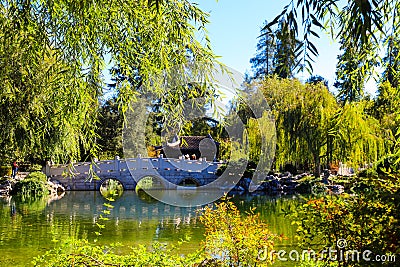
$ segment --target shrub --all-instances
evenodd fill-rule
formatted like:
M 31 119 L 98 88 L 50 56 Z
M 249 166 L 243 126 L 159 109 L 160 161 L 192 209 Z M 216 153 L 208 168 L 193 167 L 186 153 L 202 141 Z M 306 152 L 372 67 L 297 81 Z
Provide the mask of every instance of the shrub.
M 187 255 L 185 258 L 177 254 L 173 248 L 169 248 L 159 243 L 154 243 L 150 249 L 142 245 L 132 248 L 131 252 L 127 255 L 119 255 L 113 252 L 118 245 L 106 246 L 93 245 L 84 240 L 70 240 L 57 249 L 46 252 L 43 256 L 35 258 L 33 262 L 34 266 L 58 267 L 81 266 L 161 266 L 165 267 L 194 266 L 202 261 L 201 255 L 198 253 Z
M 32 172 L 24 179 L 16 183 L 13 190 L 13 193 L 25 197 L 23 198 L 35 197 L 39 197 L 44 196 L 49 194 L 46 175 L 40 172 Z
M 29 166 L 28 171 L 31 172 L 41 172 L 43 167 L 42 166 L 42 165 L 37 164 L 33 164 Z
M 387 176 L 379 179 L 359 178 L 359 182 L 366 185 L 365 189 L 361 189 L 356 193 L 351 195 L 347 194 L 335 195 L 320 197 L 312 197 L 299 204 L 293 215 L 294 219 L 293 223 L 297 225 L 297 233 L 303 247 L 317 246 L 322 249 L 320 244 L 338 249 L 337 241 L 341 239 L 346 240 L 346 250 L 366 251 L 367 250 L 372 251 L 375 255 L 396 254 L 400 253 L 400 217 L 398 211 L 400 208 L 400 177 L 396 174 L 387 174 Z M 359 262 L 350 262 L 345 266 L 365 266 L 366 262 L 361 261 Z M 368 266 L 374 266 L 371 261 Z M 392 263 L 388 262 L 386 264 L 390 265 Z
M 37 181 L 47 182 L 47 177 L 44 173 L 40 172 L 32 172 L 24 179 L 29 179 Z
M 11 176 L 12 172 L 12 170 L 11 166 L 0 166 L 0 178 L 1 178 L 5 176 Z
M 259 215 L 254 213 L 254 209 L 250 210 L 243 218 L 235 205 L 229 201 L 224 201 L 215 205 L 215 209 L 210 207 L 206 207 L 200 219 L 205 227 L 205 238 L 204 246 L 208 259 L 212 260 L 216 258 L 222 261 L 222 266 L 264 266 L 272 262 L 269 252 L 273 251 L 274 240 L 278 237 L 269 231 L 268 226 L 260 219 Z M 264 256 L 259 256 L 262 251 Z

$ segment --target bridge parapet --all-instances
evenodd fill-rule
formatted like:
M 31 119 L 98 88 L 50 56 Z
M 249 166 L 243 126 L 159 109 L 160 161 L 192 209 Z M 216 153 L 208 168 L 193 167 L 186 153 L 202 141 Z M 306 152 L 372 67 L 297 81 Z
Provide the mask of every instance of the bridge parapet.
M 105 179 L 115 179 L 120 181 L 126 190 L 131 190 L 135 188 L 137 181 L 147 176 L 160 177 L 164 178 L 173 185 L 177 185 L 182 181 L 186 179 L 190 179 L 194 181 L 200 186 L 213 182 L 218 178 L 216 171 L 221 162 L 210 162 L 201 159 L 195 160 L 164 158 L 134 158 L 120 159 L 117 157 L 113 160 L 106 160 L 90 162 L 80 162 L 69 164 L 46 164 L 45 174 L 51 179 L 63 185 L 70 190 L 98 190 L 100 186 Z M 174 188 L 174 186 L 169 186 L 168 190 Z

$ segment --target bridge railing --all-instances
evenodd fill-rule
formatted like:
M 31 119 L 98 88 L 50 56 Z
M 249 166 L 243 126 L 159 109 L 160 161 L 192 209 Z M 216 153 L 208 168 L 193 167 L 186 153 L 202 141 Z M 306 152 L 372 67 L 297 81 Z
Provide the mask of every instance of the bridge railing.
M 216 171 L 221 162 L 211 162 L 204 159 L 195 160 L 181 159 L 165 158 L 161 157 L 157 158 L 141 158 L 143 157 L 122 159 L 117 157 L 113 160 L 105 160 L 89 162 L 79 162 L 68 164 L 52 164 L 48 162 L 45 169 L 45 173 L 49 178 L 58 177 L 71 177 L 78 176 L 78 177 L 94 175 L 99 176 L 108 176 L 112 175 L 117 176 L 130 174 L 128 173 L 159 173 L 159 175 L 184 172 L 215 174 Z

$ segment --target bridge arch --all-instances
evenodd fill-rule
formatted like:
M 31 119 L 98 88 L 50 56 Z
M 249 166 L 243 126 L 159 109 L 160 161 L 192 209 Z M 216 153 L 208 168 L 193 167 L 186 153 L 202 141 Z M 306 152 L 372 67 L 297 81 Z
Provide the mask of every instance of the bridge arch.
M 102 185 L 106 185 L 107 182 L 109 182 L 109 180 L 114 180 L 118 182 L 122 185 L 124 191 L 125 190 L 126 190 L 124 182 L 116 177 L 112 176 L 103 177 L 99 176 L 99 179 L 95 180 L 94 179 L 95 185 L 95 189 L 93 190 L 99 191 Z
M 113 197 L 113 198 L 122 196 L 122 195 L 125 190 L 125 188 L 123 182 L 116 178 L 112 177 L 108 177 L 103 179 L 102 179 L 98 189 L 103 196 L 107 198 L 108 197 Z
M 159 189 L 157 190 L 167 189 L 167 186 L 163 178 L 159 176 L 153 175 L 144 175 L 137 180 L 136 181 L 136 190 L 142 189 L 143 190 L 148 190 Z
M 196 179 L 192 177 L 186 177 L 182 179 L 181 179 L 178 184 L 178 186 L 189 187 L 197 187 L 201 186 L 201 183 Z

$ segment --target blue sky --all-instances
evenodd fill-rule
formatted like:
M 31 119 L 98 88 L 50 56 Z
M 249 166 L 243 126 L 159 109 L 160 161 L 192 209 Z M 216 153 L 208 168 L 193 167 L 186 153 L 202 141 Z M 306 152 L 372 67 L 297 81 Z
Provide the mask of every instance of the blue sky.
M 261 27 L 265 20 L 271 21 L 275 16 L 281 12 L 283 8 L 290 1 L 286 0 L 279 1 L 275 0 L 219 0 L 218 2 L 214 0 L 199 0 L 197 2 L 202 10 L 210 13 L 210 23 L 207 27 L 213 50 L 215 54 L 221 56 L 220 61 L 226 65 L 242 73 L 252 70 L 249 62 L 250 58 L 254 56 L 256 51 L 257 37 L 259 36 Z M 333 85 L 335 78 L 335 69 L 339 52 L 339 46 L 336 42 L 332 41 L 329 35 L 325 33 L 321 33 L 319 39 L 313 40 L 319 51 L 319 57 L 315 59 L 313 66 L 314 70 L 314 75 L 320 75 L 329 81 L 329 87 L 334 90 Z M 370 81 L 366 87 L 366 91 L 374 94 L 376 89 L 374 81 Z M 304 81 L 311 75 L 306 72 L 297 74 L 298 78 Z

